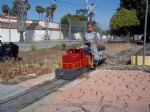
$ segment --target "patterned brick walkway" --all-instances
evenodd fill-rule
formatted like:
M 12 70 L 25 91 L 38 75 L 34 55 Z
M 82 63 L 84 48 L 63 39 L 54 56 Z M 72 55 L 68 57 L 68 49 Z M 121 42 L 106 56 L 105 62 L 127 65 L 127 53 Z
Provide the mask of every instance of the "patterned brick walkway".
M 42 105 L 34 110 L 34 112 L 150 112 L 150 73 L 145 73 L 141 71 L 99 71 L 99 72 L 95 74 L 92 78 L 87 79 L 87 80 L 82 82 L 76 86 L 64 91 L 59 93 L 52 99 L 50 99 Z

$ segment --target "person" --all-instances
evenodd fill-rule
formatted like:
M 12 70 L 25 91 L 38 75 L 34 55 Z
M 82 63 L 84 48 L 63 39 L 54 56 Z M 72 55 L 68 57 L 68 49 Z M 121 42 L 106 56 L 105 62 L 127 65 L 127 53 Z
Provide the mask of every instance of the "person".
M 3 44 L 1 40 L 0 39 L 0 48 Z
M 94 23 L 92 22 L 88 22 L 87 25 L 87 33 L 86 31 L 85 35 L 83 39 L 83 41 L 84 45 L 80 48 L 86 47 L 90 47 L 92 55 L 94 56 L 94 63 L 97 64 L 99 59 L 100 59 L 99 54 L 97 47 L 97 45 L 96 45 L 98 41 L 98 37 L 96 33 L 94 31 Z

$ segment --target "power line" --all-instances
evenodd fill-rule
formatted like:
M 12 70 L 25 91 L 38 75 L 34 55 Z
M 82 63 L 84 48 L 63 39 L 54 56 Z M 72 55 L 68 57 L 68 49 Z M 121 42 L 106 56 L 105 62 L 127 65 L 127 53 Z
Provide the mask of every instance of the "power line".
M 83 4 L 69 3 L 71 2 L 65 2 L 57 0 L 54 1 L 58 3 L 73 5 L 76 6 L 87 6 Z M 116 11 L 116 9 L 112 9 L 101 7 L 96 7 L 96 9 L 108 10 L 115 11 Z

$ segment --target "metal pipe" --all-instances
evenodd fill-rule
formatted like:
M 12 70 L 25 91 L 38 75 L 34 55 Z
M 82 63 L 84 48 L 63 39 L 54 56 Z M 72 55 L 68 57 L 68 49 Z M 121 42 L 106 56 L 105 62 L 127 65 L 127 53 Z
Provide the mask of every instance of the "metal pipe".
M 9 29 L 9 42 L 11 42 L 11 32 L 10 27 L 11 29 L 10 20 L 10 9 L 8 13 L 8 17 Z
M 144 39 L 143 52 L 143 68 L 145 65 L 145 61 L 146 47 L 146 43 L 147 29 L 147 24 L 148 10 L 148 6 L 149 8 L 148 4 L 149 4 L 148 0 L 146 0 L 146 11 L 145 18 L 145 22 L 144 35 Z
M 69 25 L 69 45 L 71 45 L 71 23 L 69 18 L 68 17 Z
M 62 31 L 61 27 L 61 23 L 60 21 L 59 27 L 60 31 L 60 35 L 59 39 L 61 40 L 62 39 L 61 36 L 61 29 Z

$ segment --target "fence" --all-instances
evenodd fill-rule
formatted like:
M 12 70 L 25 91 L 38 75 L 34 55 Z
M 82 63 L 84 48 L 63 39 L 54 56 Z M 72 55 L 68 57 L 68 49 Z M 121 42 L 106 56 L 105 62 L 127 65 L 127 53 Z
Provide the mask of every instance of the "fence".
M 71 44 L 73 40 L 81 40 L 84 36 L 85 31 L 86 33 L 86 26 L 87 22 L 85 21 L 79 21 L 73 20 L 68 18 L 69 24 L 70 25 L 65 24 L 61 24 L 61 28 L 62 38 L 68 40 L 69 40 L 69 44 Z M 94 26 L 94 30 L 97 34 L 99 39 L 101 38 L 102 34 L 102 30 L 98 24 L 95 24 Z

